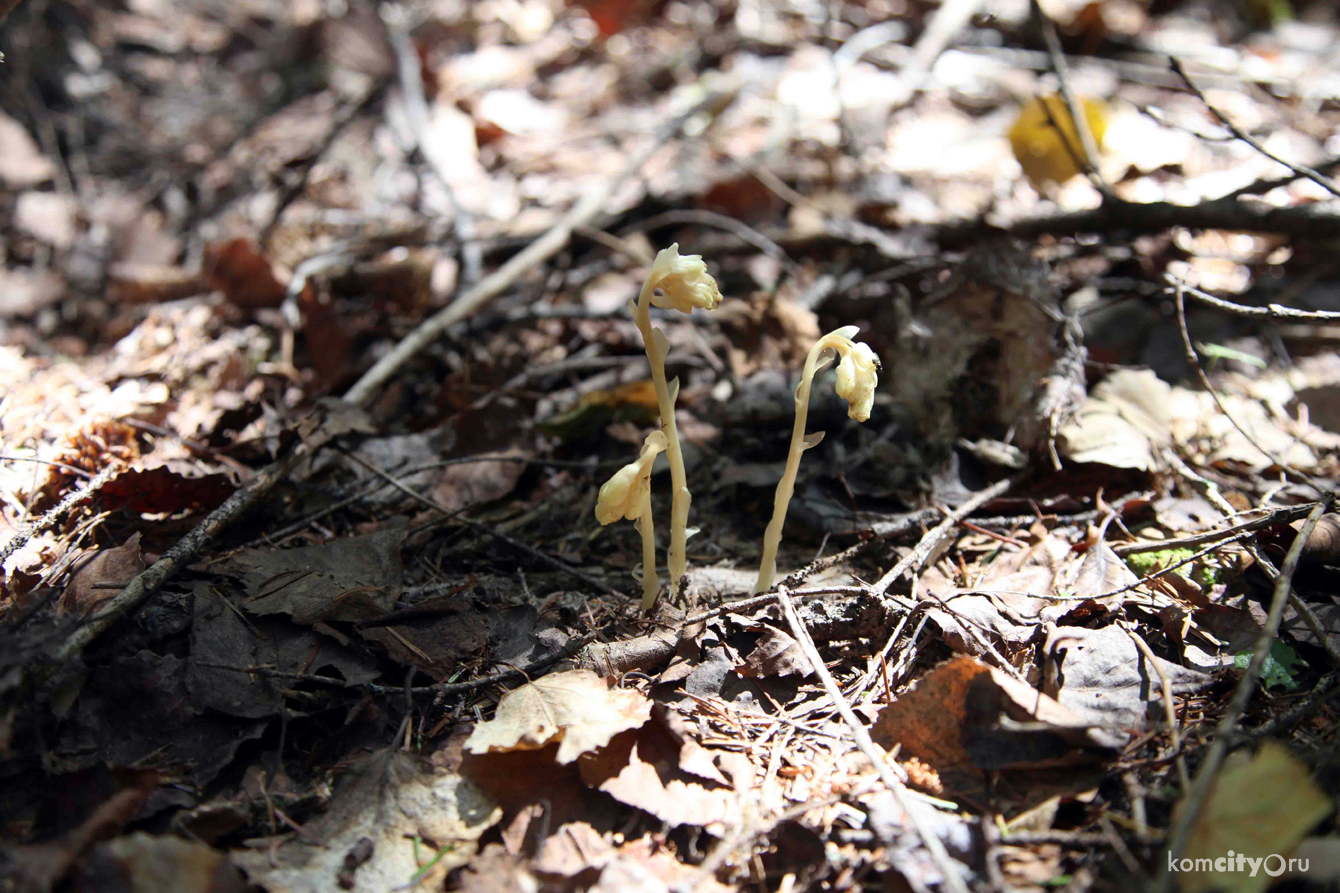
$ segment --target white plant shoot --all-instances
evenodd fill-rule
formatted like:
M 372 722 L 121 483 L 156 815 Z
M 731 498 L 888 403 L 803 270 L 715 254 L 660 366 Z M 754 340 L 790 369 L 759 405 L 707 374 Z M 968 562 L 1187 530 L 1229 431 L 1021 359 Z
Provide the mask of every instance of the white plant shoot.
M 668 341 L 660 328 L 653 328 L 650 321 L 649 306 L 689 313 L 694 309 L 715 310 L 722 298 L 716 282 L 708 272 L 702 257 L 695 255 L 679 255 L 677 242 L 657 254 L 637 301 L 629 303 L 633 318 L 644 339 L 667 444 L 666 449 L 671 473 L 672 497 L 670 541 L 667 560 L 671 593 L 676 592 L 686 569 L 686 532 L 690 500 L 682 453 L 676 427 L 674 406 L 678 391 L 678 380 L 667 383 L 665 369 Z
M 790 446 L 783 476 L 776 490 L 773 515 L 765 531 L 762 559 L 754 593 L 761 593 L 771 588 L 776 568 L 776 559 L 789 502 L 793 493 L 801 455 L 805 450 L 818 444 L 823 439 L 823 431 L 807 436 L 805 432 L 809 400 L 814 375 L 831 361 L 824 353 L 830 350 L 840 359 L 836 373 L 836 391 L 848 404 L 848 417 L 863 422 L 868 420 L 878 379 L 879 361 L 868 345 L 851 340 L 860 330 L 853 325 L 838 329 L 820 338 L 809 352 L 795 396 L 796 413 Z

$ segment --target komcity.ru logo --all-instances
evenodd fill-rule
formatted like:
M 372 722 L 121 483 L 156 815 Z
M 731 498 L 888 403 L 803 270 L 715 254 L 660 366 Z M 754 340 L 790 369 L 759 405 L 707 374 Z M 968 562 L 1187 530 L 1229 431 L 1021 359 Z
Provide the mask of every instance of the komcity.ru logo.
M 1310 859 L 1306 858 L 1289 858 L 1276 854 L 1253 858 L 1230 850 L 1225 856 L 1213 858 L 1190 858 L 1174 859 L 1170 851 L 1167 855 L 1169 873 L 1188 872 L 1210 873 L 1224 873 L 1248 871 L 1250 877 L 1256 877 L 1258 872 L 1262 870 L 1271 877 L 1278 877 L 1286 871 L 1300 873 L 1308 871 Z

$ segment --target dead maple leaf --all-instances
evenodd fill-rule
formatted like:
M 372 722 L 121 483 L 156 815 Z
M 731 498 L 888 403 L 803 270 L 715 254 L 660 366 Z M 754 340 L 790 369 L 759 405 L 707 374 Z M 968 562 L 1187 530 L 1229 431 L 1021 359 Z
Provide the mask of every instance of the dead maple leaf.
M 554 741 L 559 741 L 556 763 L 569 764 L 583 754 L 604 746 L 618 733 L 643 726 L 650 717 L 652 703 L 639 692 L 609 688 L 606 682 L 589 670 L 573 670 L 550 675 L 508 693 L 501 699 L 494 719 L 476 726 L 465 745 L 466 753 L 475 754 L 537 750 Z

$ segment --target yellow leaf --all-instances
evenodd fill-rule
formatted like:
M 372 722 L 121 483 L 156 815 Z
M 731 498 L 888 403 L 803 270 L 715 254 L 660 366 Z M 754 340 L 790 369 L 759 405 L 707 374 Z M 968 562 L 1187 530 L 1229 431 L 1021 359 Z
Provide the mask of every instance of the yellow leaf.
M 1008 134 L 1012 151 L 1032 184 L 1037 188 L 1048 182 L 1063 183 L 1081 171 L 1075 159 L 1084 155 L 1083 146 L 1062 96 L 1051 95 L 1032 99 L 1026 103 Z M 1108 120 L 1107 108 L 1101 99 L 1083 96 L 1080 103 L 1097 148 L 1101 151 Z
M 1207 801 L 1193 825 L 1185 854 L 1174 870 L 1183 893 L 1217 890 L 1227 893 L 1260 893 L 1273 881 L 1282 859 L 1286 860 L 1309 830 L 1331 811 L 1333 804 L 1313 783 L 1308 768 L 1281 745 L 1267 741 L 1251 759 L 1227 760 Z

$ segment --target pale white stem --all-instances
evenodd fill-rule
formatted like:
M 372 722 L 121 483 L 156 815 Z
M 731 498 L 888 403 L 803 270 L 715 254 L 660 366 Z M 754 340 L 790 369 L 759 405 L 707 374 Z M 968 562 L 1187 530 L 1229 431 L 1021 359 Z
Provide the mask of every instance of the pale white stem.
M 663 331 L 650 325 L 649 304 L 654 287 L 649 278 L 644 285 L 636 305 L 632 308 L 634 320 L 643 337 L 652 373 L 652 378 L 662 420 L 662 429 L 668 442 L 666 451 L 671 472 L 672 498 L 670 541 L 667 562 L 672 596 L 677 590 L 686 568 L 686 529 L 691 498 L 688 488 L 682 453 L 676 427 L 674 405 L 678 388 L 673 395 L 665 374 L 665 358 L 668 351 L 668 344 Z
M 827 349 L 840 350 L 844 344 L 850 344 L 850 340 L 842 341 L 833 333 L 819 339 L 809 353 L 795 395 L 795 420 L 784 474 L 776 489 L 773 515 L 766 529 L 759 573 L 753 591 L 758 594 L 771 588 L 776 569 L 776 559 L 789 502 L 793 494 L 801 456 L 805 450 L 815 445 L 822 439 L 822 435 L 807 439 L 805 433 L 809 400 L 814 376 L 821 366 L 820 356 Z
M 650 612 L 654 606 L 659 592 L 659 579 L 657 575 L 654 532 L 654 522 L 650 500 L 648 500 L 635 524 L 642 537 L 643 577 L 643 595 L 642 608 L 644 613 Z

